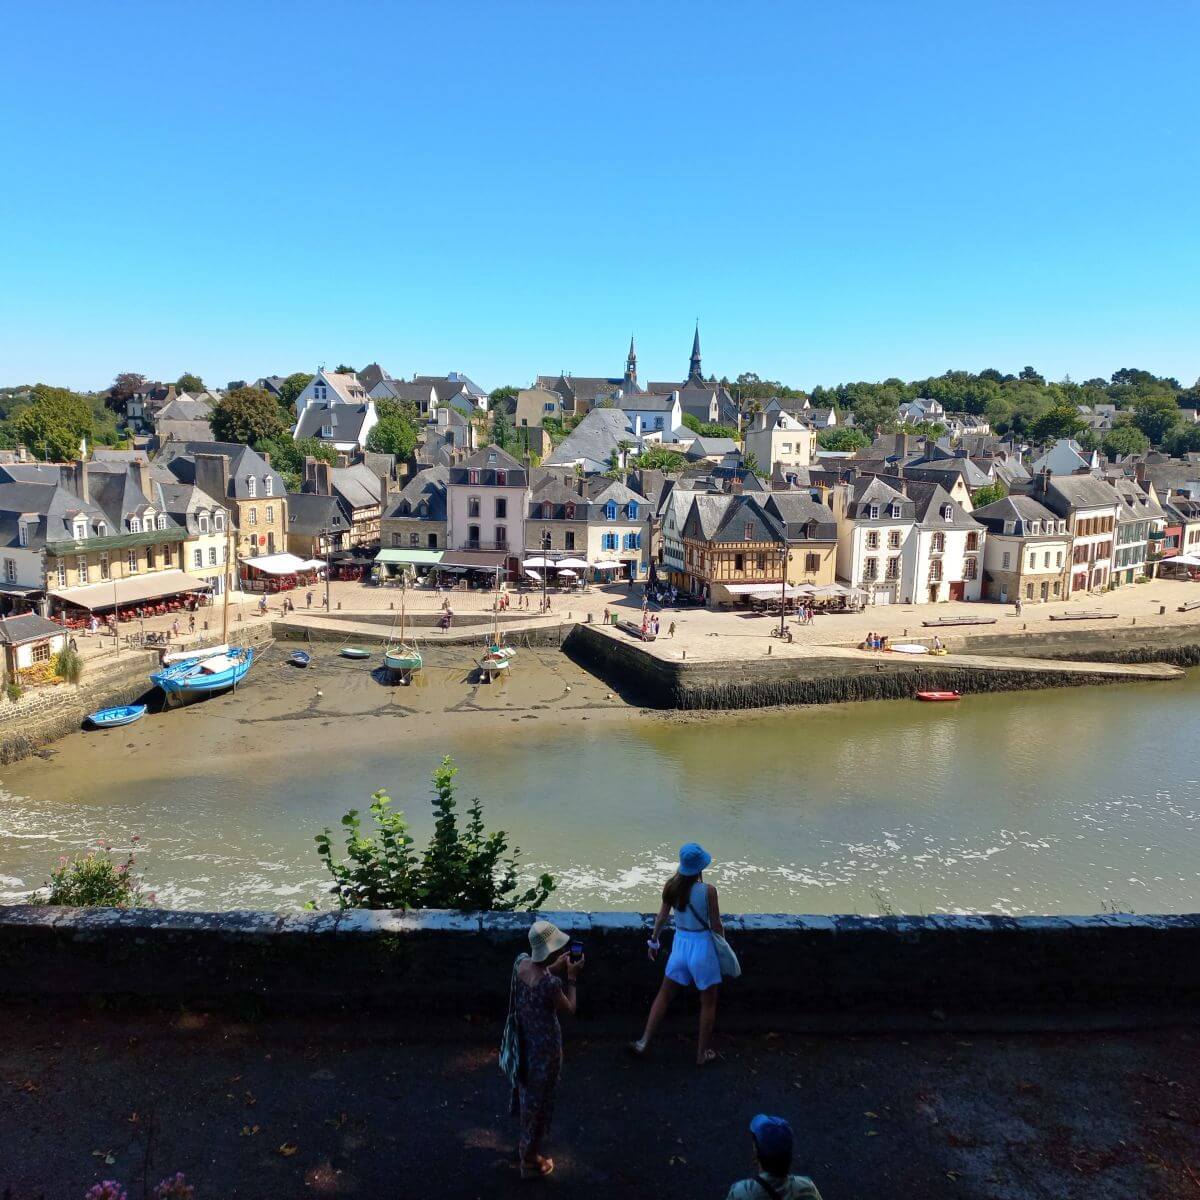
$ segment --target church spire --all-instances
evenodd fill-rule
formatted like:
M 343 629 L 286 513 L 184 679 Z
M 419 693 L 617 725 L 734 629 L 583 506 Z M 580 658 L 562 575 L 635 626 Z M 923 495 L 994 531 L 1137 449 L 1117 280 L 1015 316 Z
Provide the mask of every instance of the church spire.
M 698 323 L 697 319 L 690 361 L 688 383 L 703 383 L 703 376 L 701 365 L 701 356 Z
M 631 333 L 631 338 L 629 352 L 627 358 L 625 376 L 625 383 L 633 389 L 637 389 L 637 358 L 634 337 Z

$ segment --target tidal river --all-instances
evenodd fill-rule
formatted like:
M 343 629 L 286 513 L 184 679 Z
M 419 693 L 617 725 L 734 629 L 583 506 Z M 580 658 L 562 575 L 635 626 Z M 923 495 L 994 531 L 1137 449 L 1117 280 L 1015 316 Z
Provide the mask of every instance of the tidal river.
M 580 668 L 550 649 L 521 652 L 512 680 L 478 687 L 452 658 L 431 665 L 413 687 L 383 687 L 365 666 L 321 652 L 307 673 L 288 667 L 278 649 L 264 658 L 240 692 L 146 718 L 129 729 L 72 735 L 39 756 L 0 771 L 0 902 L 16 901 L 42 882 L 57 858 L 105 835 L 121 847 L 140 835 L 139 868 L 163 905 L 198 909 L 296 907 L 311 899 L 329 903 L 312 836 L 352 807 L 365 809 L 375 788 L 386 788 L 409 816 L 421 846 L 431 827 L 428 776 L 444 753 L 459 764 L 459 798 L 483 797 L 489 823 L 509 830 L 528 870 L 551 870 L 560 880 L 553 907 L 652 909 L 679 842 L 700 839 L 717 858 L 711 873 L 729 911 L 1079 913 L 1114 909 L 1143 913 L 1200 909 L 1200 770 L 1196 758 L 1200 673 L 1179 682 L 971 697 L 954 706 L 897 702 L 679 717 L 632 709 Z

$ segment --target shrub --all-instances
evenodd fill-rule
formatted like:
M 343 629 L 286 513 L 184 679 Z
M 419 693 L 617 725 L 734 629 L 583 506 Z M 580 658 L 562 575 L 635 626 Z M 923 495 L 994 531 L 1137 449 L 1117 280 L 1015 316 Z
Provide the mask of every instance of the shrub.
M 24 689 L 20 683 L 14 680 L 9 680 L 5 686 L 5 692 L 8 699 L 15 704 L 23 695 Z
M 95 849 L 84 855 L 61 856 L 58 865 L 48 880 L 49 894 L 34 893 L 31 903 L 77 907 L 108 907 L 127 908 L 154 901 L 153 893 L 144 893 L 141 882 L 134 874 L 135 856 L 132 849 L 123 862 L 116 862 L 112 856 L 112 844 L 101 840 Z M 136 844 L 140 839 L 135 836 L 132 840 Z
M 83 660 L 77 651 L 67 646 L 57 653 L 52 660 L 54 674 L 65 681 L 74 684 L 78 683 L 83 673 Z
M 543 873 L 532 887 L 518 893 L 517 868 L 519 848 L 510 849 L 505 831 L 486 832 L 481 801 L 476 797 L 468 808 L 466 826 L 460 830 L 453 781 L 458 769 L 448 755 L 433 773 L 435 829 L 429 845 L 418 861 L 403 813 L 391 809 L 392 801 L 385 791 L 374 792 L 369 810 L 375 821 L 374 835 L 364 835 L 358 810 L 350 810 L 340 821 L 346 830 L 346 860 L 335 860 L 328 827 L 315 839 L 319 856 L 334 880 L 331 890 L 341 908 L 407 908 L 420 906 L 475 911 L 541 907 L 556 885 L 552 876 Z

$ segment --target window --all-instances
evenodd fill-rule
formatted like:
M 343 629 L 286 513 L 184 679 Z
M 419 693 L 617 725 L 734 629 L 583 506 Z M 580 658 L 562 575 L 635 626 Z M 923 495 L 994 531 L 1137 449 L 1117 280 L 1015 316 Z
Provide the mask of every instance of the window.
M 575 535 L 574 531 L 569 530 L 564 533 L 564 548 L 572 552 L 575 548 Z
M 264 494 L 269 497 L 273 495 L 273 479 L 269 474 L 264 477 Z
M 899 530 L 890 530 L 888 533 L 888 547 L 894 549 L 899 548 L 901 541 L 901 535 Z
M 208 566 L 217 566 L 217 547 L 208 547 Z
M 973 580 L 977 578 L 977 559 L 974 557 L 968 557 L 964 559 L 963 576 L 964 580 Z
M 403 543 L 402 535 L 398 533 L 394 533 L 391 535 L 392 539 L 392 548 L 398 548 L 402 547 Z
M 258 513 L 256 508 L 251 508 L 248 513 L 248 523 L 251 527 L 257 525 L 257 519 Z
M 953 507 L 949 504 L 944 504 L 941 508 L 941 515 L 944 521 L 951 521 L 953 517 Z
M 886 578 L 889 580 L 897 580 L 900 576 L 900 570 L 901 560 L 899 556 L 890 556 L 887 562 L 886 571 Z
M 1063 564 L 1063 551 L 1058 551 L 1056 558 L 1056 564 L 1060 569 Z
M 945 535 L 943 531 L 938 531 L 933 534 L 931 542 L 931 551 L 934 553 L 940 553 L 944 552 L 945 546 Z
M 734 566 L 736 572 L 744 572 L 744 564 L 745 560 L 744 555 L 739 553 L 734 555 Z
M 965 550 L 969 552 L 973 552 L 978 550 L 978 533 L 973 531 L 967 534 Z
M 754 540 L 754 523 L 749 521 L 744 523 L 744 540 L 749 541 Z
M 274 524 L 274 514 L 275 510 L 273 505 L 268 505 L 265 510 L 266 520 L 268 524 Z
M 77 569 L 78 583 L 82 585 L 88 583 L 88 562 L 86 556 L 79 556 L 77 559 Z
M 50 645 L 48 641 L 37 643 L 33 646 L 31 656 L 33 663 L 44 663 L 49 661 L 51 656 Z
M 1033 596 L 1034 588 L 1032 583 L 1026 584 L 1026 599 L 1032 600 Z
M 507 515 L 507 498 L 499 497 L 494 501 L 496 519 L 506 519 Z
M 1010 569 L 1011 556 L 1009 551 L 1005 551 L 1002 556 L 1002 569 L 1006 570 Z
M 147 568 L 150 570 L 156 569 L 157 563 L 157 555 L 155 546 L 148 546 L 146 554 L 147 558 Z M 169 557 L 168 564 L 169 566 Z
M 59 558 L 56 563 L 56 573 L 57 583 L 60 588 L 65 587 L 67 582 L 67 574 L 65 561 Z
M 468 483 L 471 485 L 478 485 L 479 481 L 479 471 L 476 469 L 470 469 L 468 472 Z
M 22 548 L 28 546 L 28 526 L 26 522 L 22 520 L 19 525 L 19 544 Z
M 74 525 L 74 538 L 77 540 L 84 540 L 87 536 L 87 525 L 86 520 L 81 519 L 76 521 Z
M 867 533 L 866 538 L 866 545 L 868 549 L 877 549 L 880 543 L 879 532 L 872 530 Z
M 507 486 L 507 469 L 498 469 L 496 472 L 496 476 L 495 481 L 497 486 Z
M 6 582 L 15 583 L 17 578 L 15 560 L 6 557 L 5 562 L 5 576 Z
M 411 547 L 417 547 L 419 544 L 419 533 L 414 531 L 409 534 L 409 543 Z
M 136 549 L 130 548 L 127 552 L 127 569 L 130 574 L 136 573 L 138 569 L 138 561 Z
M 901 515 L 901 509 L 899 503 L 894 502 L 889 506 L 888 515 L 894 519 L 899 519 Z
M 761 572 L 765 571 L 766 567 L 766 555 L 760 552 L 756 557 L 756 569 Z
M 257 490 L 257 480 L 252 474 L 246 478 L 246 489 L 248 498 L 256 498 Z
M 157 519 L 156 528 L 161 531 L 167 529 L 167 522 L 165 514 L 158 514 Z
M 214 515 L 214 527 L 217 532 L 223 532 L 225 528 L 225 516 L 223 512 L 216 512 Z
M 570 520 L 574 520 L 576 515 L 576 507 L 574 502 L 568 502 L 565 506 L 565 519 Z
M 96 523 L 96 533 L 98 537 L 102 537 L 107 536 L 107 526 L 106 522 L 102 520 L 98 520 Z
M 632 501 L 627 505 L 628 520 L 638 520 L 639 507 L 637 503 Z
M 332 439 L 333 433 L 333 429 L 331 424 L 323 424 L 321 430 L 321 437 L 325 439 Z
M 500 525 L 495 525 L 495 533 L 496 543 L 498 548 L 507 548 L 507 535 L 506 526 Z
M 1058 597 L 1060 594 L 1061 585 L 1059 581 L 1055 580 L 1053 584 L 1053 594 Z
M 1041 532 L 1041 520 L 1034 520 L 1029 523 L 1029 527 L 1027 531 L 1029 535 L 1039 535 Z
M 931 559 L 929 566 L 929 581 L 931 584 L 942 580 L 942 559 Z
M 141 523 L 139 518 L 135 517 L 131 517 L 129 520 L 129 528 L 131 533 L 141 533 Z
M 477 525 L 468 525 L 468 542 L 470 547 L 478 548 L 480 540 L 480 527 Z
M 791 454 L 791 443 L 787 442 L 783 442 L 780 446 L 780 450 L 782 454 Z
M 615 501 L 611 500 L 605 505 L 605 518 L 611 521 L 616 519 L 617 513 L 617 506 Z
M 805 559 L 805 571 L 809 573 L 814 573 L 819 571 L 821 564 L 821 559 L 819 554 L 815 553 L 807 553 Z
M 478 518 L 480 515 L 480 498 L 477 496 L 468 497 L 467 506 L 467 514 L 469 518 Z
M 429 548 L 436 549 L 438 545 L 437 533 L 431 533 L 427 535 L 427 544 Z
M 1044 553 L 1044 568 L 1047 569 L 1050 567 L 1051 559 L 1051 554 L 1049 550 Z
M 872 556 L 864 560 L 863 579 L 866 581 L 875 581 L 878 577 L 878 560 Z
M 879 520 L 880 509 L 878 505 L 870 505 L 868 512 L 868 516 L 870 520 Z
M 602 535 L 602 548 L 605 550 L 617 550 L 617 535 L 614 533 L 606 533 Z M 692 553 L 689 549 L 689 555 Z

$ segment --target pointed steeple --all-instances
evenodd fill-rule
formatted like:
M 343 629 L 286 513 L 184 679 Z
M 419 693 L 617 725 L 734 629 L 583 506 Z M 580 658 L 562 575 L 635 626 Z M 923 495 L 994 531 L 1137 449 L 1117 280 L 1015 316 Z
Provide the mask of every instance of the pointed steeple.
M 701 353 L 697 318 L 687 383 L 703 383 L 703 376 L 701 365 Z
M 634 337 L 632 334 L 627 358 L 625 375 L 624 380 L 628 390 L 637 390 L 637 358 Z

